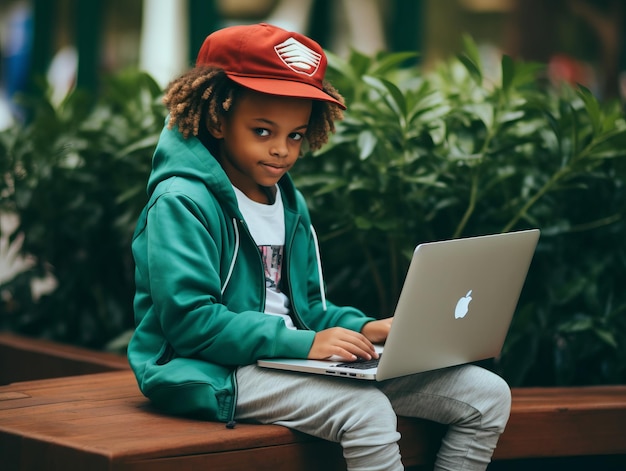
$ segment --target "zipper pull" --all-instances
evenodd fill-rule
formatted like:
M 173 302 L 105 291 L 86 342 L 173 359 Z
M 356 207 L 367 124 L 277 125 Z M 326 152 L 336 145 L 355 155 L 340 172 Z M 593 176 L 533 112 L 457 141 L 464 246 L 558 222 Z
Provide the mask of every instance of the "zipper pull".
M 231 420 L 224 426 L 228 429 L 234 429 L 236 425 L 236 421 L 235 420 Z

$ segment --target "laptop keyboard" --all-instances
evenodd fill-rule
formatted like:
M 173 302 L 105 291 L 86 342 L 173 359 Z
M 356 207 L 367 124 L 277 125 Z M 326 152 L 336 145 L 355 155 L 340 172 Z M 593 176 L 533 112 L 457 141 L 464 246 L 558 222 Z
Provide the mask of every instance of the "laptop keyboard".
M 379 358 L 367 360 L 363 359 L 361 360 L 357 360 L 353 362 L 337 364 L 336 366 L 357 369 L 368 369 L 377 367 L 381 357 L 382 357 L 382 354 L 379 354 Z

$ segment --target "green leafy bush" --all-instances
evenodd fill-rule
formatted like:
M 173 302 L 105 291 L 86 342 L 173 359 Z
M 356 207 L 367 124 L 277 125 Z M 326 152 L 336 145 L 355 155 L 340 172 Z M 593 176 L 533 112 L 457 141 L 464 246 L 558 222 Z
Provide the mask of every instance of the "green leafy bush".
M 501 78 L 497 81 L 485 78 L 474 44 L 467 40 L 467 53 L 429 72 L 398 67 L 409 55 L 398 54 L 367 57 L 355 52 L 345 61 L 331 55 L 332 81 L 345 95 L 349 110 L 329 145 L 314 155 L 303 158 L 294 171 L 299 187 L 308 194 L 312 215 L 321 237 L 330 298 L 356 304 L 370 314 L 384 317 L 393 311 L 413 247 L 419 242 L 537 227 L 542 230 L 542 237 L 502 356 L 495 366 L 513 384 L 561 384 L 626 381 L 626 270 L 624 168 L 626 152 L 626 124 L 618 103 L 600 104 L 585 87 L 548 88 L 541 79 L 542 66 L 516 62 L 505 56 L 501 63 Z
M 44 95 L 22 100 L 32 118 L 27 125 L 17 126 L 0 133 L 0 164 L 4 178 L 0 183 L 0 211 L 19 214 L 20 224 L 17 233 L 26 234 L 22 250 L 34 256 L 37 265 L 2 286 L 0 327 L 32 335 L 99 348 L 132 326 L 133 267 L 130 252 L 130 239 L 139 209 L 145 202 L 145 186 L 153 150 L 164 121 L 165 113 L 160 101 L 160 90 L 152 78 L 142 73 L 126 72 L 108 79 L 98 102 L 80 92 L 73 93 L 56 109 Z M 34 299 L 31 287 L 34 279 L 50 275 L 57 279 L 58 289 Z
M 502 58 L 499 78 L 490 79 L 481 66 L 475 46 L 468 39 L 465 54 L 428 71 L 402 65 L 413 54 L 382 54 L 372 57 L 353 52 L 346 61 L 329 54 L 330 79 L 346 97 L 349 109 L 327 147 L 303 157 L 292 173 L 308 200 L 319 235 L 330 298 L 340 303 L 353 304 L 378 317 L 393 311 L 413 247 L 419 242 L 536 227 L 543 232 L 503 353 L 494 366 L 512 385 L 617 383 L 626 381 L 626 248 L 624 243 L 626 123 L 618 103 L 600 103 L 583 87 L 550 88 L 542 78 L 543 67 Z M 56 109 L 45 98 L 31 101 L 32 122 L 0 133 L 0 171 L 7 177 L 0 181 L 0 211 L 15 211 L 22 220 L 16 233 L 25 233 L 24 251 L 35 256 L 36 266 L 0 286 L 0 327 L 100 348 L 132 328 L 133 267 L 129 247 L 135 221 L 143 205 L 151 156 L 166 115 L 153 79 L 141 73 L 124 73 L 111 77 L 95 104 L 77 92 Z M 34 300 L 30 288 L 33 279 L 50 271 L 58 280 L 58 289 Z

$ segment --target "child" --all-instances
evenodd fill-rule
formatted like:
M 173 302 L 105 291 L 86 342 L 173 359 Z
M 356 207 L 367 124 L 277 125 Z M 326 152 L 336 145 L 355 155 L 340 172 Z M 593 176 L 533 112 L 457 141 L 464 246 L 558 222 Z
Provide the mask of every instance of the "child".
M 157 146 L 148 185 L 149 201 L 140 217 L 132 245 L 136 266 L 136 330 L 129 346 L 129 359 L 143 393 L 166 412 L 223 421 L 233 427 L 236 420 L 279 424 L 341 444 L 349 470 L 403 470 L 397 441 L 396 414 L 430 419 L 450 425 L 437 457 L 436 470 L 485 470 L 510 413 L 510 390 L 504 381 L 489 371 L 468 365 L 403 377 L 375 384 L 261 369 L 255 365 L 259 358 L 284 357 L 323 359 L 335 355 L 347 360 L 377 357 L 372 344 L 385 341 L 392 319 L 376 320 L 351 307 L 339 307 L 326 300 L 317 243 L 303 198 L 287 173 L 299 157 L 305 140 L 313 150 L 322 146 L 345 108 L 342 97 L 324 79 L 327 59 L 319 45 L 307 37 L 266 24 L 228 27 L 209 35 L 200 50 L 195 68 L 171 83 L 164 99 L 171 114 Z

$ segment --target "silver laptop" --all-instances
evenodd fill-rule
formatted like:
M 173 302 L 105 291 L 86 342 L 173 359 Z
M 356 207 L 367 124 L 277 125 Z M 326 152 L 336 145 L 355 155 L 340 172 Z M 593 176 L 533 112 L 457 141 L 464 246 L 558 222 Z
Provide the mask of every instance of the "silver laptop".
M 497 357 L 501 352 L 539 237 L 539 229 L 419 244 L 415 249 L 395 311 L 392 326 L 377 364 L 373 365 L 363 361 L 347 362 L 339 360 L 273 359 L 259 360 L 258 365 L 262 367 L 321 374 L 358 379 L 380 381 L 401 376 Z

